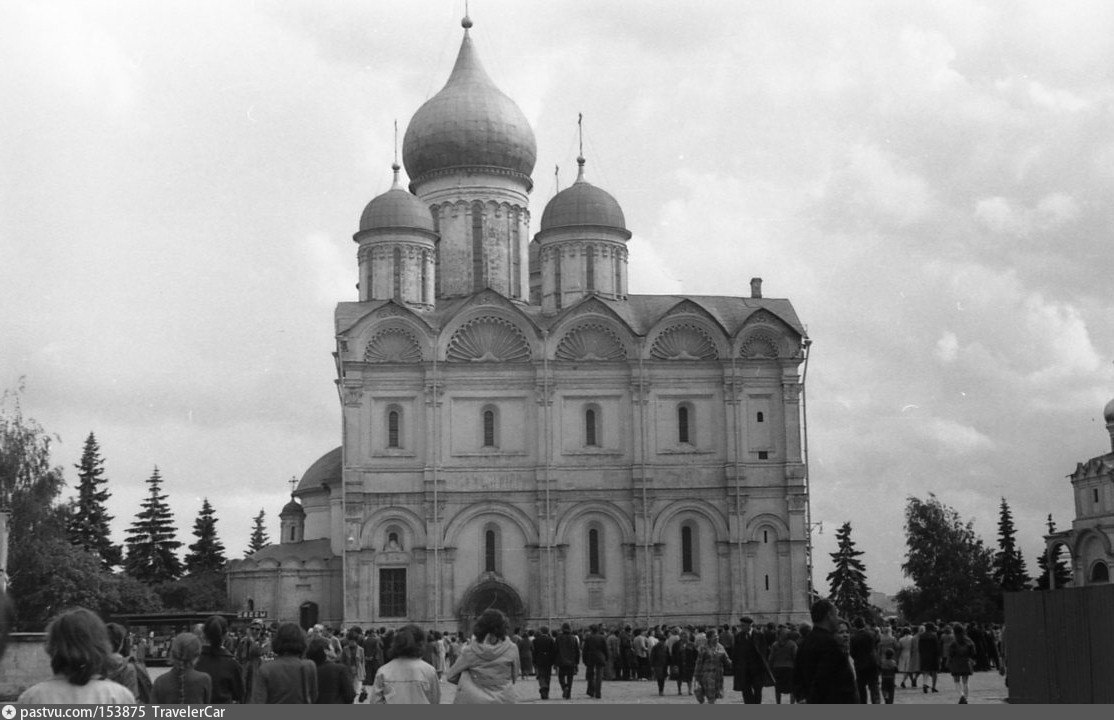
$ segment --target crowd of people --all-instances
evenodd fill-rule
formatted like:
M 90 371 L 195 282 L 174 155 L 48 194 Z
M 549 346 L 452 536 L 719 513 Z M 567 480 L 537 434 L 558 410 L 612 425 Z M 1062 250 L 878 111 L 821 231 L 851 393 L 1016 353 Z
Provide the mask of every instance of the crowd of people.
M 518 701 L 517 683 L 531 677 L 540 699 L 549 700 L 552 689 L 571 700 L 574 679 L 583 665 L 588 697 L 602 698 L 605 683 L 648 681 L 660 696 L 675 684 L 677 695 L 691 695 L 696 702 L 713 704 L 725 698 L 726 677 L 745 703 L 762 703 L 764 688 L 772 688 L 775 703 L 893 703 L 897 689 L 936 693 L 940 673 L 952 675 L 959 703 L 967 703 L 971 674 L 995 669 L 1004 674 L 1004 628 L 995 625 L 931 622 L 918 626 L 874 625 L 861 618 L 845 621 L 828 600 L 819 600 L 811 607 L 811 622 L 761 624 L 744 615 L 737 624 L 637 627 L 628 624 L 546 627 L 511 630 L 503 612 L 488 609 L 474 622 L 470 638 L 459 632 L 427 631 L 412 623 L 396 629 L 352 627 L 342 632 L 319 625 L 304 631 L 298 624 L 253 622 L 242 632 L 230 632 L 226 620 L 218 615 L 169 641 L 170 670 L 152 682 L 143 663 L 135 657 L 133 639 L 121 625 L 104 623 L 96 614 L 81 607 L 61 614 L 48 627 L 45 646 L 55 675 L 26 690 L 18 701 L 28 703 L 120 703 L 199 704 L 222 703 L 441 703 L 442 681 L 455 686 L 454 703 L 509 703 Z

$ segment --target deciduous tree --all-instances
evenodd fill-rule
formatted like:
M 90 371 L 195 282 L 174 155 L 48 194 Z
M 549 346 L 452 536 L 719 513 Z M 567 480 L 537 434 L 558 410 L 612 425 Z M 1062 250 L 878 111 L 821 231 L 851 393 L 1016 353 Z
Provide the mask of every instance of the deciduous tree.
M 971 521 L 963 522 L 956 511 L 940 502 L 932 493 L 926 502 L 912 496 L 908 499 L 905 514 L 907 554 L 901 569 L 916 585 L 898 592 L 898 601 L 902 614 L 912 622 L 934 619 L 988 621 L 996 618 L 995 594 L 996 588 L 992 575 L 993 554 L 976 534 Z

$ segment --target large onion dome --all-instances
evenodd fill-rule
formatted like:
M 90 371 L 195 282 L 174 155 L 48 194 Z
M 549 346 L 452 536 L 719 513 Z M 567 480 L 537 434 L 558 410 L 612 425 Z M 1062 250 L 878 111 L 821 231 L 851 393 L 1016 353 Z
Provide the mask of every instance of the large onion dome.
M 556 194 L 546 205 L 540 223 L 540 232 L 561 228 L 576 227 L 590 227 L 622 230 L 629 237 L 625 224 L 625 218 L 621 208 L 613 196 L 602 189 L 587 182 L 584 177 L 584 157 L 578 157 L 579 170 L 577 180 L 569 187 Z
M 434 232 L 434 225 L 429 208 L 410 192 L 400 186 L 399 179 L 399 167 L 396 162 L 392 167 L 394 171 L 394 182 L 390 190 L 372 199 L 365 208 L 360 219 L 359 230 L 416 229 Z
M 487 168 L 522 175 L 528 181 L 536 160 L 536 140 L 527 119 L 515 102 L 497 88 L 484 70 L 477 56 L 467 29 L 471 26 L 471 20 L 464 18 L 465 33 L 455 65 L 445 86 L 415 112 L 406 131 L 403 144 L 403 162 L 413 185 L 432 174 L 456 168 Z

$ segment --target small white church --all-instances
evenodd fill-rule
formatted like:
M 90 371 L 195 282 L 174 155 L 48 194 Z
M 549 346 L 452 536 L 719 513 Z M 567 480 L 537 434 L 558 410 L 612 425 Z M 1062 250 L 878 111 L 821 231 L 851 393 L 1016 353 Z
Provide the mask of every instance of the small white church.
M 807 619 L 810 587 L 809 502 L 804 453 L 803 375 L 810 341 L 789 300 L 764 297 L 761 278 L 752 279 L 743 297 L 628 294 L 628 243 L 632 236 L 616 198 L 590 182 L 582 156 L 577 181 L 548 200 L 532 238 L 529 200 L 536 154 L 535 136 L 520 108 L 494 85 L 482 66 L 465 21 L 459 54 L 445 87 L 417 110 L 404 134 L 403 161 L 410 185 L 403 187 L 396 164 L 394 186 L 365 206 L 356 234 L 359 298 L 337 304 L 334 353 L 344 429 L 338 445 L 307 469 L 281 513 L 281 541 L 229 566 L 231 602 L 274 619 L 339 625 L 396 626 L 408 622 L 463 630 L 486 607 L 501 608 L 516 626 L 628 622 L 731 623 L 744 613 L 766 621 Z

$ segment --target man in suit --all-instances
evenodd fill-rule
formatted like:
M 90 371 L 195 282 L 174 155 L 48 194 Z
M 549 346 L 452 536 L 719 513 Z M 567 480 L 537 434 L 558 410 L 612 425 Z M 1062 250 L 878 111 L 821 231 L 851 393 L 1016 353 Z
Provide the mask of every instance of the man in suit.
M 608 659 L 608 649 L 606 639 L 597 623 L 589 627 L 590 631 L 584 642 L 582 651 L 583 661 L 586 667 L 587 688 L 589 696 L 601 700 L 602 680 L 603 668 L 606 664 Z
M 856 617 L 853 623 L 854 629 L 850 641 L 850 651 L 856 675 L 857 691 L 861 702 L 867 702 L 868 691 L 871 704 L 877 704 L 881 703 L 880 690 L 880 671 L 878 651 L 878 639 L 862 617 Z
M 741 692 L 745 704 L 761 704 L 762 689 L 770 672 L 767 661 L 768 649 L 765 639 L 760 631 L 755 629 L 753 619 L 744 616 L 741 620 L 741 630 L 735 635 L 732 657 L 734 672 L 733 688 Z
M 819 599 L 809 609 L 814 626 L 803 640 L 797 654 L 794 672 L 794 687 L 805 703 L 814 704 L 834 703 L 853 704 L 858 703 L 855 677 L 848 655 L 844 651 L 836 637 L 836 631 L 842 622 L 833 604 L 828 599 Z

